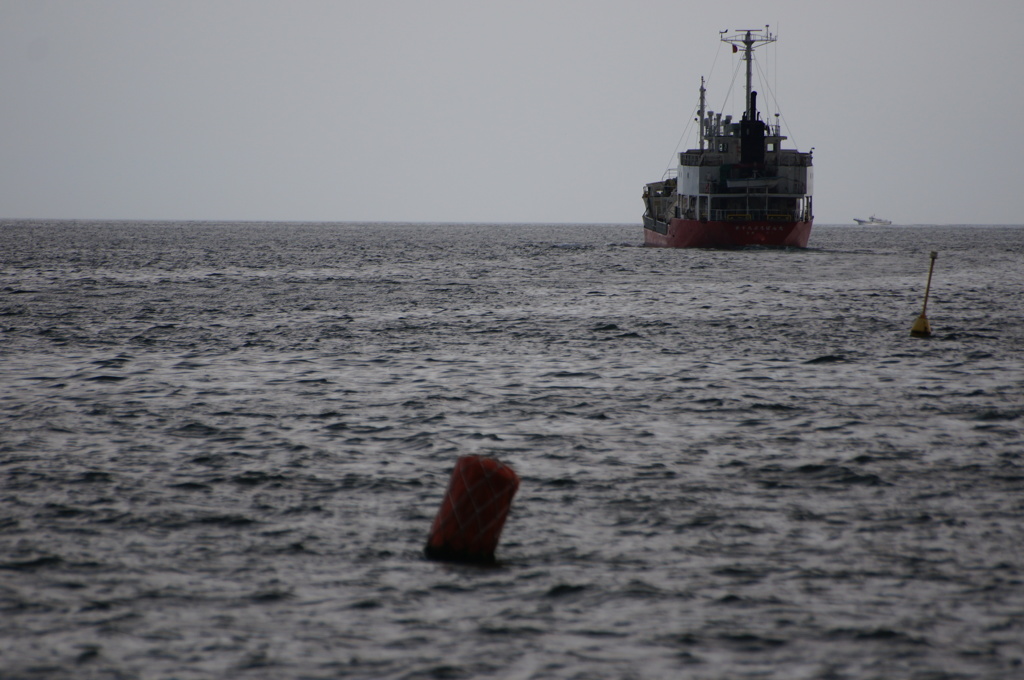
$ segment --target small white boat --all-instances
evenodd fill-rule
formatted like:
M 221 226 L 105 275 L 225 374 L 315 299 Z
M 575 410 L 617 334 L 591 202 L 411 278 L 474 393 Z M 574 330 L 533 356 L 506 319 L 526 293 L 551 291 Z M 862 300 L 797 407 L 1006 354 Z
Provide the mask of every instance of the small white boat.
M 858 225 L 869 226 L 888 226 L 892 225 L 892 221 L 890 220 L 878 218 L 873 215 L 866 219 L 853 218 Z

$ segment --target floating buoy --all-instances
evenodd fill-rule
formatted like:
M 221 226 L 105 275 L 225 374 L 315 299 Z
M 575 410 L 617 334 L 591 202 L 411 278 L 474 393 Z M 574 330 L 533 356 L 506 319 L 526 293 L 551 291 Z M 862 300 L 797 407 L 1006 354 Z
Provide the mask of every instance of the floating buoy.
M 911 329 L 911 335 L 917 337 L 929 337 L 931 333 L 930 325 L 926 316 L 926 311 L 933 269 L 937 255 L 937 251 L 932 251 L 930 254 L 931 259 L 926 287 L 926 289 L 922 311 Z
M 519 486 L 519 478 L 510 467 L 494 459 L 478 456 L 465 456 L 458 459 L 451 475 L 448 488 L 432 526 L 425 550 L 427 558 L 450 561 L 492 564 L 495 560 L 494 554 L 513 498 Z

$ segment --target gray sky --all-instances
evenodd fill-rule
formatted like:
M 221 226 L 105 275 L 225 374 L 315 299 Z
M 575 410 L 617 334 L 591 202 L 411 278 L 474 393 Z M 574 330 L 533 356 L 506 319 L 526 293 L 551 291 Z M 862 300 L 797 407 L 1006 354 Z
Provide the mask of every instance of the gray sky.
M 1023 223 L 1024 3 L 1017 0 L 697 1 L 685 0 L 465 0 L 0 0 L 0 216 L 33 218 L 640 223 L 642 184 L 662 178 L 694 110 L 701 75 L 709 77 L 708 106 L 721 110 L 738 60 L 718 38 L 719 30 L 772 26 L 780 40 L 757 54 L 794 146 L 814 150 L 816 222 L 849 223 L 872 212 L 901 223 Z M 738 88 L 724 111 L 738 116 L 743 104 Z M 696 144 L 692 128 L 681 146 Z

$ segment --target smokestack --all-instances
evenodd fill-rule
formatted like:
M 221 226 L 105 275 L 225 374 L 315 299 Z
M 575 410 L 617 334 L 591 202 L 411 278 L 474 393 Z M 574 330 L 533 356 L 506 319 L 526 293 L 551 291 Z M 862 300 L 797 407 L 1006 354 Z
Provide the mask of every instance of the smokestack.
M 756 103 L 757 97 L 757 91 L 750 91 L 749 106 L 745 120 L 741 122 L 741 163 L 748 164 L 763 164 L 765 160 L 765 124 L 758 120 Z

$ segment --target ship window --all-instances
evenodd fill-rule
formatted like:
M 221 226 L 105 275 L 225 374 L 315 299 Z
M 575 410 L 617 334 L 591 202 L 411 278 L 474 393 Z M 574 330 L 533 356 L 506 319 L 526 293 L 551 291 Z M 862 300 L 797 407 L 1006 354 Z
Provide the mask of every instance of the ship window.
M 718 145 L 718 151 L 721 152 L 727 152 L 728 150 L 728 143 L 724 142 L 720 142 Z
M 768 143 L 767 144 L 767 151 L 772 152 L 776 151 L 776 146 L 774 142 L 770 142 Z

